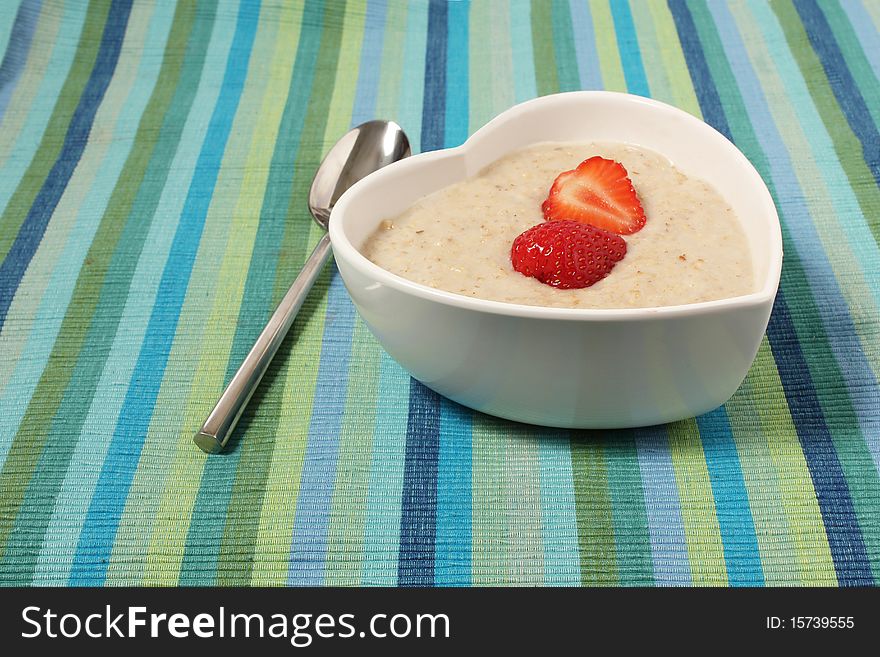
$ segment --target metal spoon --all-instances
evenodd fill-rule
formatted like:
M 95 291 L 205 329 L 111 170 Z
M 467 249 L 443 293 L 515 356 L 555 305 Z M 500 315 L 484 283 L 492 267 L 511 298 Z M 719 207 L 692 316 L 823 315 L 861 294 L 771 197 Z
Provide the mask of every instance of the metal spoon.
M 318 243 L 242 364 L 223 393 L 201 428 L 194 437 L 194 442 L 206 453 L 217 453 L 223 450 L 247 404 L 266 371 L 327 259 L 331 251 L 329 235 L 325 234 Z M 364 123 L 352 129 L 337 142 L 324 158 L 314 177 L 308 199 L 310 212 L 315 220 L 326 232 L 334 205 L 344 192 L 360 179 L 381 168 L 410 155 L 409 141 L 401 127 L 393 122 L 376 120 Z

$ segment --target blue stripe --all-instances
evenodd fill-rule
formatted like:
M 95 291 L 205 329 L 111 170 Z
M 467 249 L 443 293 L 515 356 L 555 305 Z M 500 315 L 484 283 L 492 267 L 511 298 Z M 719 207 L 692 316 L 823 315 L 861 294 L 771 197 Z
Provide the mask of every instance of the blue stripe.
M 214 108 L 177 229 L 159 286 L 156 299 L 134 371 L 137 375 L 128 389 L 80 536 L 70 578 L 71 585 L 95 585 L 103 582 L 117 528 L 138 462 L 135 455 L 141 451 L 165 369 L 202 231 L 223 155 L 246 75 L 260 6 L 245 4 L 240 8 L 239 19 L 227 63 L 219 99 Z
M 397 111 L 399 122 L 407 131 L 413 153 L 421 152 L 422 116 L 422 103 L 425 80 L 425 59 L 427 55 L 427 41 L 429 6 L 424 3 L 413 3 L 408 6 L 406 31 L 403 44 L 403 70 L 401 74 Z
M 596 47 L 593 23 L 588 4 L 579 0 L 569 0 L 569 10 L 571 18 L 575 52 L 579 73 L 581 89 L 603 89 L 603 84 L 598 54 Z
M 434 583 L 434 559 L 436 536 L 437 473 L 439 454 L 440 397 L 414 379 L 410 383 L 409 403 L 401 510 L 399 555 L 398 560 L 398 584 L 409 586 L 430 585 Z M 447 4 L 439 0 L 430 0 L 426 49 L 421 144 L 422 152 L 445 147 L 445 124 L 447 53 L 448 19 Z
M 428 586 L 434 584 L 437 504 L 437 474 L 440 446 L 440 396 L 412 378 L 410 390 L 402 500 L 398 570 L 398 584 L 402 586 Z
M 655 583 L 662 586 L 688 586 L 692 584 L 690 563 L 673 463 L 665 427 L 648 427 L 635 430 L 635 440 L 642 482 L 651 548 Z
M 795 296 L 803 305 L 815 303 L 815 311 L 821 318 L 824 334 L 836 362 L 828 372 L 842 377 L 849 394 L 846 403 L 827 408 L 830 429 L 842 418 L 848 423 L 850 412 L 854 412 L 864 435 L 874 435 L 878 405 L 876 378 L 866 356 L 851 313 L 844 299 L 833 270 L 816 229 L 817 218 L 812 221 L 805 196 L 798 182 L 790 156 L 776 126 L 753 70 L 749 65 L 744 46 L 726 6 L 717 2 L 711 6 L 717 28 L 743 98 L 748 119 L 760 134 L 763 151 L 761 158 L 770 158 L 778 166 L 761 168 L 769 172 L 771 190 L 791 190 L 784 196 L 776 195 L 783 220 L 783 243 L 787 250 L 793 244 L 801 263 L 810 263 L 801 273 L 809 287 L 799 280 L 795 284 L 798 290 L 809 289 L 813 296 Z M 791 266 L 783 273 L 782 290 L 795 289 L 788 281 L 793 270 Z M 868 470 L 874 482 L 864 484 L 877 486 L 876 470 Z M 863 440 L 856 431 L 855 440 Z M 804 418 L 794 417 L 795 424 Z M 753 149 L 760 148 L 755 140 Z
M 547 429 L 536 434 L 539 453 L 542 537 L 544 566 L 544 584 L 548 586 L 580 586 L 581 579 L 576 508 L 572 473 L 570 431 Z
M 291 173 L 295 168 L 309 98 L 308 94 L 297 92 L 301 89 L 311 89 L 320 45 L 321 29 L 302 30 L 298 44 L 289 90 L 276 139 L 252 252 L 261 256 L 251 258 L 226 369 L 224 382 L 229 382 L 273 312 L 273 285 L 265 283 L 275 279 L 286 223 L 284 213 L 289 206 L 292 193 Z M 199 543 L 209 546 L 197 551 L 184 551 L 181 573 L 193 573 L 181 579 L 181 585 L 196 585 L 213 583 L 228 511 L 228 505 L 242 451 L 233 447 L 237 436 L 246 430 L 250 414 L 246 411 L 224 457 L 207 460 L 194 505 L 188 536 L 200 536 Z M 322 26 L 324 12 L 319 2 L 310 1 L 303 8 L 303 23 L 312 26 Z M 207 561 L 213 561 L 214 567 L 208 569 L 201 566 Z M 188 571 L 191 565 L 199 566 Z
M 428 30 L 426 46 L 423 111 L 422 116 L 421 147 L 422 152 L 443 148 L 445 137 L 445 112 L 439 110 L 445 107 L 446 76 L 447 22 L 446 4 L 441 0 L 431 0 L 428 15 Z
M 880 257 L 880 251 L 854 193 L 836 155 L 832 141 L 818 114 L 804 80 L 786 44 L 781 28 L 771 8 L 760 1 L 751 7 L 770 47 L 770 52 L 797 115 L 804 140 L 808 140 L 817 166 L 821 165 L 821 173 L 835 214 L 848 220 L 838 222 L 861 272 L 869 272 Z M 850 368 L 849 346 L 838 345 L 835 339 L 834 350 L 839 362 L 848 364 L 843 372 L 851 402 L 859 417 L 859 422 L 876 467 L 880 471 L 880 432 L 876 429 L 880 418 L 880 392 L 875 384 L 865 386 L 865 382 L 876 382 L 875 369 L 866 359 L 854 359 L 858 367 Z M 849 274 L 845 268 L 836 275 L 844 289 L 850 290 L 849 299 L 852 307 L 853 291 L 863 284 L 870 288 L 875 300 L 873 307 L 867 297 L 859 306 L 859 313 L 875 314 L 880 300 L 880 277 L 860 276 L 861 280 L 849 281 Z M 812 205 L 815 226 L 823 225 L 825 208 Z M 814 231 L 809 227 L 794 230 L 794 235 L 808 235 Z M 859 351 L 858 337 L 853 333 L 848 340 Z M 816 278 L 820 287 L 826 276 Z M 806 216 L 798 211 L 793 217 Z
M 18 9 L 12 28 L 8 44 L 0 68 L 0 123 L 1 125 L 7 107 L 28 57 L 36 25 L 40 15 L 42 0 L 24 0 Z
M 876 183 L 880 186 L 880 134 L 867 105 L 847 65 L 824 15 L 814 0 L 795 0 L 794 4 L 800 16 L 814 50 L 821 62 L 832 90 L 853 132 L 862 144 L 863 154 L 865 161 L 872 173 Z
M 844 586 L 871 586 L 874 582 L 865 547 L 847 484 L 832 438 L 821 409 L 804 355 L 801 349 L 784 295 L 778 294 L 768 328 L 768 337 L 778 369 L 790 411 L 811 476 L 819 505 L 839 583 Z
M 445 114 L 445 130 L 444 147 L 458 146 L 467 139 L 469 124 L 469 59 L 468 14 L 470 7 L 468 0 L 448 4 L 448 37 L 446 69 Z
M 397 583 L 402 495 L 405 465 L 407 413 L 406 405 L 411 377 L 381 349 L 378 397 L 383 403 L 377 404 L 375 426 L 371 436 L 372 448 L 369 487 L 367 495 L 367 509 L 364 527 L 364 539 L 361 584 L 371 586 L 393 586 Z
M 730 128 L 723 107 L 702 49 L 698 34 L 689 10 L 684 0 L 668 0 L 668 4 L 676 26 L 679 39 L 685 58 L 704 120 L 727 138 L 732 140 Z
M 323 585 L 327 546 L 327 537 L 335 479 L 342 420 L 344 416 L 355 312 L 341 279 L 334 267 L 328 297 L 323 340 L 307 442 L 295 512 L 288 578 L 288 584 L 314 586 Z
M 360 57 L 359 74 L 354 105 L 352 112 L 352 125 L 355 126 L 374 118 L 378 93 L 387 6 L 387 0 L 370 0 L 365 17 L 363 42 Z
M 729 582 L 730 586 L 763 586 L 764 579 L 756 533 L 740 462 L 725 408 L 721 407 L 697 418 L 716 509 Z
M 437 472 L 436 531 L 434 562 L 434 580 L 437 585 L 466 586 L 471 584 L 471 526 L 472 412 L 446 399 L 441 399 Z M 448 34 L 445 101 L 445 147 L 457 146 L 467 140 L 469 129 L 469 19 L 470 1 L 450 3 L 448 7 Z M 401 583 L 422 583 L 418 581 L 407 582 L 408 573 L 401 578 Z
M 511 0 L 510 17 L 510 24 L 514 78 L 514 96 L 516 102 L 522 102 L 537 96 L 536 78 L 534 62 L 533 44 L 530 17 L 530 6 L 528 0 Z
M 844 584 L 864 580 L 865 571 L 870 574 L 864 543 L 859 530 L 845 478 L 836 457 L 808 369 L 795 337 L 795 348 L 799 359 L 794 364 L 777 353 L 776 363 L 787 397 L 790 391 L 799 393 L 796 405 L 789 399 L 790 412 L 803 447 L 808 467 L 812 473 L 822 472 L 822 481 L 814 481 L 839 581 Z M 710 118 L 715 128 L 731 139 L 730 130 L 718 92 L 710 73 L 691 15 L 682 0 L 668 0 L 673 15 L 703 115 Z M 781 343 L 780 330 L 786 329 L 794 336 L 786 307 L 785 312 L 787 321 L 783 322 L 776 316 L 785 305 L 780 294 L 768 328 L 768 335 L 771 345 Z M 785 204 L 782 214 L 785 220 L 806 215 L 806 210 Z M 827 444 L 820 449 L 810 437 L 816 424 L 820 425 L 819 444 L 827 437 Z M 770 181 L 771 188 L 798 189 L 796 182 L 787 179 L 784 186 L 774 180 Z M 829 295 L 822 298 L 833 306 L 835 302 Z M 825 472 L 825 463 L 837 463 Z M 765 132 L 774 124 L 764 121 Z M 789 234 L 783 225 L 784 242 Z M 775 131 L 762 135 L 765 141 Z M 829 310 L 827 304 L 822 305 L 825 313 Z M 840 515 L 837 509 L 844 509 L 844 514 Z M 804 222 L 806 229 L 811 222 Z M 797 202 L 802 206 L 803 198 Z M 724 21 L 720 21 L 722 30 Z
M 880 78 L 880 40 L 875 26 L 863 3 L 857 0 L 841 1 L 841 6 L 846 13 L 850 24 L 857 35 L 862 51 L 869 62 L 876 78 Z
M 440 405 L 440 420 L 435 561 L 435 583 L 440 586 L 467 586 L 471 585 L 472 524 L 472 411 L 442 397 Z
M 617 42 L 628 91 L 634 94 L 645 96 L 650 96 L 649 88 L 629 5 L 628 0 L 612 0 L 610 4 L 617 38 Z
M 146 58 L 142 58 L 136 84 L 128 96 L 115 122 L 113 142 L 106 152 L 86 194 L 80 204 L 68 237 L 60 254 L 53 254 L 54 264 L 26 343 L 0 398 L 0 466 L 5 462 L 9 449 L 35 390 L 45 369 L 74 291 L 78 275 L 101 219 L 105 213 L 110 199 L 131 149 L 131 142 L 124 137 L 130 133 L 130 125 L 137 122 L 145 108 L 158 76 L 160 65 Z M 161 12 L 154 12 L 154 23 L 147 41 L 159 48 L 165 47 L 170 19 Z
M 78 163 L 87 143 L 95 115 L 110 82 L 117 63 L 131 7 L 131 0 L 114 0 L 108 14 L 95 64 L 72 117 L 60 153 L 36 197 L 7 256 L 0 267 L 0 327 L 2 327 L 16 290 L 31 260 L 39 245 L 49 221 Z

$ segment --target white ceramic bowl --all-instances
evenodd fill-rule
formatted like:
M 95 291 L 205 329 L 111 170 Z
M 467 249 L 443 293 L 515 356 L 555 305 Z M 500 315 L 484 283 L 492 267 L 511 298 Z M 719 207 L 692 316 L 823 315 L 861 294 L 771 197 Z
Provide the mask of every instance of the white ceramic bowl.
M 494 118 L 460 147 L 420 154 L 376 172 L 352 187 L 338 202 L 331 217 L 330 235 L 338 268 L 359 313 L 388 353 L 417 379 L 443 395 L 479 411 L 522 422 L 567 428 L 602 428 L 644 426 L 686 418 L 712 410 L 727 401 L 746 376 L 765 331 L 781 275 L 782 243 L 778 216 L 770 194 L 756 170 L 735 146 L 707 124 L 676 108 L 640 97 L 608 92 L 584 91 L 547 96 L 521 104 Z M 401 213 L 421 197 L 470 176 L 511 151 L 542 141 L 612 141 L 644 146 L 665 155 L 683 172 L 706 180 L 722 193 L 740 218 L 752 251 L 756 290 L 750 295 L 696 304 L 638 309 L 571 309 L 545 308 L 475 299 L 434 289 L 399 277 L 370 262 L 358 250 L 382 220 Z

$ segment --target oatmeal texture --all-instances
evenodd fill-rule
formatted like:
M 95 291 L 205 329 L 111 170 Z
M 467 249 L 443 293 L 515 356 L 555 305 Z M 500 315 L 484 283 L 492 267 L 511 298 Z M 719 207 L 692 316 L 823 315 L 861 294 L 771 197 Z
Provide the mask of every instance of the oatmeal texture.
M 746 237 L 730 205 L 706 182 L 684 175 L 662 156 L 650 150 L 622 144 L 542 143 L 511 153 L 487 167 L 476 176 L 440 190 L 420 200 L 401 215 L 384 220 L 362 249 L 365 256 L 381 267 L 404 278 L 439 289 L 471 297 L 527 305 L 576 308 L 640 308 L 694 303 L 748 294 L 754 290 L 753 269 Z M 646 226 L 635 234 L 623 236 L 627 243 L 627 255 L 606 278 L 588 288 L 567 290 L 553 288 L 514 271 L 510 259 L 511 243 L 521 232 L 543 220 L 541 206 L 556 176 L 595 154 L 618 161 L 626 167 L 647 216 Z

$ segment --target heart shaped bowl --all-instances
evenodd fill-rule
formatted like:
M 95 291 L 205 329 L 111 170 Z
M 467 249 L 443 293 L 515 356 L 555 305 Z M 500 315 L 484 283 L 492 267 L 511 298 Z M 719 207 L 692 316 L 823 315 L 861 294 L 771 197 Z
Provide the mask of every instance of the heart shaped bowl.
M 337 266 L 359 313 L 386 351 L 418 380 L 442 395 L 473 409 L 516 421 L 565 428 L 618 428 L 658 424 L 698 415 L 718 407 L 730 398 L 746 376 L 764 334 L 779 284 L 783 256 L 779 217 L 768 189 L 746 157 L 720 133 L 685 111 L 642 97 L 609 92 L 585 91 L 547 96 L 515 106 L 489 122 L 460 147 L 420 154 L 369 175 L 346 192 L 333 210 L 329 230 Z M 627 143 L 660 152 L 684 173 L 708 181 L 731 205 L 746 233 L 753 260 L 755 287 L 751 294 L 701 303 L 636 309 L 565 309 L 512 304 L 466 297 L 418 284 L 386 271 L 364 257 L 359 250 L 383 219 L 400 214 L 422 197 L 471 176 L 511 151 L 544 141 Z

